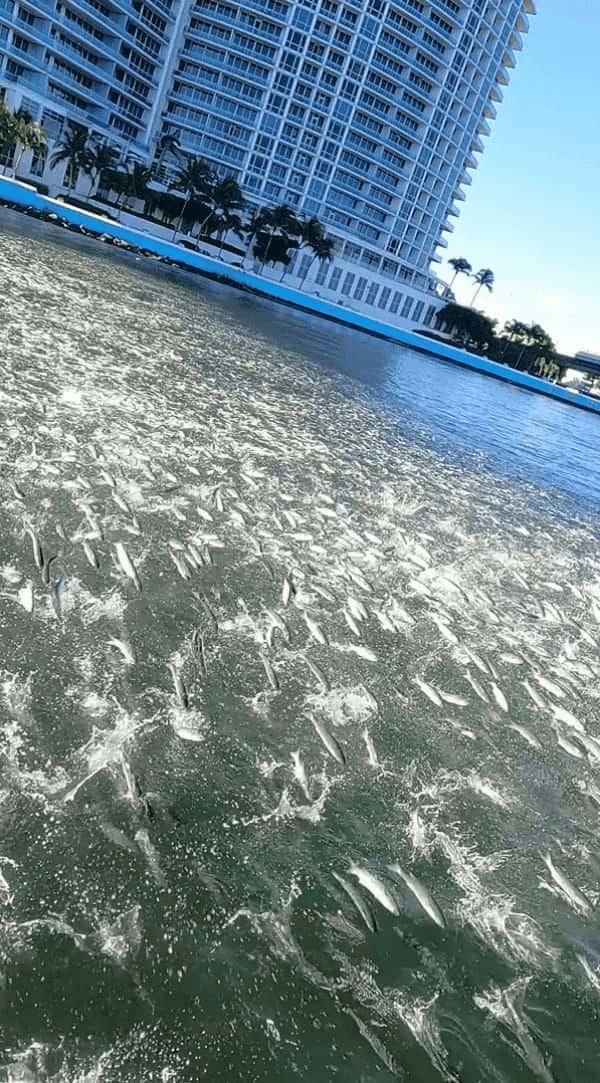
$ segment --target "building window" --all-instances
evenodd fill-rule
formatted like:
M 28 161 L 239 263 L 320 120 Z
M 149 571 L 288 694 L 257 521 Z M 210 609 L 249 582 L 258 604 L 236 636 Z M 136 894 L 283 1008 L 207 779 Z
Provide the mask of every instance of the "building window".
M 414 299 L 410 296 L 405 299 L 402 309 L 401 314 L 402 318 L 409 318 L 413 303 Z
M 394 294 L 389 310 L 393 314 L 397 313 L 401 302 L 404 296 L 402 292 L 396 291 Z
M 427 310 L 427 312 L 424 320 L 424 324 L 428 326 L 432 326 L 434 322 L 436 315 L 437 311 L 435 305 L 430 305 Z
M 391 292 L 391 288 L 386 286 L 382 288 L 378 301 L 378 308 L 385 309 Z
M 343 283 L 341 291 L 344 296 L 350 296 L 351 290 L 355 280 L 355 275 L 351 272 L 347 272 Z
M 335 290 L 337 287 L 341 277 L 342 269 L 338 267 L 334 267 L 329 280 L 328 287 L 331 290 Z
M 376 283 L 371 283 L 368 290 L 366 298 L 366 303 L 369 305 L 374 305 L 377 295 L 380 286 Z
M 301 259 L 298 268 L 298 275 L 302 281 L 305 278 L 312 263 L 313 259 L 310 255 L 304 254 Z
M 361 300 L 363 297 L 367 283 L 367 279 L 363 277 L 359 277 L 354 294 L 354 298 L 357 300 Z
M 322 261 L 319 266 L 315 281 L 319 285 L 324 285 L 329 269 L 329 265 L 326 261 Z
M 416 305 L 412 314 L 412 320 L 419 321 L 423 311 L 424 307 L 424 301 L 419 301 Z

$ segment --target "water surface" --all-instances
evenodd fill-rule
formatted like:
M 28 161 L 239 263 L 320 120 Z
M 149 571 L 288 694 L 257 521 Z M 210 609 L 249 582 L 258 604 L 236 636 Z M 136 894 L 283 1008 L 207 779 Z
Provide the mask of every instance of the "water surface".
M 3 313 L 0 384 L 2 474 L 0 660 L 0 1079 L 38 1081 L 253 1080 L 464 1082 L 596 1081 L 600 974 L 598 643 L 600 639 L 597 512 L 599 441 L 596 417 L 358 334 L 2 212 Z M 336 874 L 358 891 L 372 932 Z M 125 573 L 121 544 L 132 559 L 142 590 Z M 40 541 L 45 568 L 38 569 L 32 536 Z

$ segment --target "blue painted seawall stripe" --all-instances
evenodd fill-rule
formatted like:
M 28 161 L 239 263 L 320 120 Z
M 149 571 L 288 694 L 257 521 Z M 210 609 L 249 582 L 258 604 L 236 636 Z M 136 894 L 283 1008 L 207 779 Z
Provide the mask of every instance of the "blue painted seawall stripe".
M 56 213 L 72 224 L 82 226 L 92 233 L 108 235 L 175 261 L 196 271 L 295 307 L 444 360 L 591 412 L 600 413 L 600 402 L 526 373 L 518 371 L 452 346 L 348 310 L 317 297 L 307 295 L 281 283 L 277 283 L 163 240 L 147 233 L 98 216 L 41 194 L 35 189 L 6 177 L 0 177 L 0 199 L 25 207 Z

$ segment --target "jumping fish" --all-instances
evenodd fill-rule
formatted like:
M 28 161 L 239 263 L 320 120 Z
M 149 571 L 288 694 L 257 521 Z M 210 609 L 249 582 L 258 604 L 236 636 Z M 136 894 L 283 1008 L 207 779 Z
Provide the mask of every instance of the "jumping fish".
M 393 864 L 388 866 L 389 871 L 401 881 L 402 881 L 415 897 L 425 912 L 432 920 L 437 925 L 441 928 L 446 928 L 446 922 L 441 910 L 423 883 L 412 874 L 406 871 L 398 864 Z
M 386 885 L 372 873 L 367 869 L 351 864 L 349 872 L 358 879 L 360 884 L 386 909 L 390 912 L 395 915 L 399 914 L 397 903 Z
M 568 754 L 576 759 L 583 759 L 584 755 L 581 749 L 566 737 L 557 731 L 557 744 Z
M 553 705 L 552 710 L 555 720 L 564 724 L 575 730 L 576 732 L 581 733 L 585 732 L 583 724 L 569 711 L 561 706 Z
M 99 560 L 97 555 L 90 542 L 86 539 L 83 539 L 82 545 L 86 558 L 91 567 L 98 569 L 99 567 Z
M 311 799 L 306 772 L 301 756 L 300 749 L 292 753 L 293 773 L 296 780 L 299 784 L 309 802 Z
M 130 644 L 126 641 L 119 638 L 112 638 L 107 641 L 107 643 L 119 650 L 128 665 L 135 665 L 135 656 Z
M 508 712 L 508 704 L 505 695 L 495 682 L 491 682 L 492 693 L 495 701 L 502 711 Z
M 139 593 L 142 589 L 141 582 L 137 571 L 125 546 L 121 541 L 115 542 L 115 549 L 119 565 L 125 576 L 133 582 Z
M 285 575 L 282 588 L 282 603 L 286 608 L 288 605 L 291 597 L 293 593 L 295 593 L 293 585 L 290 578 Z
M 442 701 L 437 691 L 430 685 L 418 677 L 413 678 L 413 682 L 432 703 L 438 707 L 442 707 Z
M 373 933 L 377 932 L 377 927 L 375 919 L 370 909 L 361 897 L 355 887 L 344 878 L 335 872 L 331 872 L 333 877 L 346 893 L 351 900 L 364 922 L 369 931 Z
M 43 569 L 44 561 L 43 552 L 40 540 L 38 536 L 31 526 L 26 526 L 26 529 L 30 536 L 32 543 L 33 555 L 36 566 L 40 571 Z
M 330 683 L 326 676 L 320 668 L 305 655 L 302 656 L 306 664 L 319 683 L 324 692 L 330 692 Z
M 372 738 L 366 726 L 362 733 L 362 734 L 367 750 L 370 766 L 378 766 L 379 762 Z
M 346 761 L 345 755 L 340 745 L 335 737 L 330 732 L 325 725 L 317 719 L 313 717 L 311 720 L 316 731 L 328 752 L 341 766 L 345 765 Z
M 439 689 L 438 688 L 438 693 L 442 700 L 445 702 L 462 708 L 468 706 L 469 700 L 464 697 L 453 693 L 445 692 Z
M 206 676 L 207 672 L 204 638 L 197 628 L 193 630 L 191 640 L 192 644 L 192 648 L 200 666 L 203 675 Z
M 142 797 L 142 792 L 138 781 L 125 755 L 121 751 L 120 762 L 125 782 L 126 790 L 125 796 L 134 806 L 138 804 Z
M 521 683 L 538 709 L 544 711 L 548 709 L 544 701 L 537 691 L 533 688 L 527 680 L 523 680 Z
M 342 611 L 344 617 L 348 626 L 354 635 L 359 639 L 361 638 L 361 633 L 355 620 L 351 613 L 344 607 Z
M 473 677 L 469 670 L 464 677 L 480 699 L 485 703 L 489 703 L 489 699 L 481 684 L 477 679 Z
M 176 696 L 179 703 L 183 708 L 189 708 L 189 700 L 185 684 L 179 672 L 171 662 L 169 668 L 171 672 Z
M 537 750 L 541 750 L 542 747 L 538 739 L 525 727 L 518 724 L 510 724 L 509 728 L 519 734 L 529 745 Z
M 550 854 L 547 854 L 543 859 L 549 871 L 553 881 L 558 885 L 567 898 L 569 902 L 574 908 L 578 908 L 587 915 L 593 910 L 590 901 L 576 888 L 565 874 L 553 864 Z
M 184 580 L 189 581 L 191 578 L 191 571 L 183 556 L 171 550 L 169 550 L 171 558 L 180 575 Z
M 267 656 L 261 654 L 261 659 L 269 684 L 274 691 L 278 691 L 280 687 L 278 679 L 272 664 Z
M 322 645 L 327 646 L 328 644 L 328 639 L 318 623 L 313 619 L 304 611 L 303 616 L 308 629 L 315 640 Z

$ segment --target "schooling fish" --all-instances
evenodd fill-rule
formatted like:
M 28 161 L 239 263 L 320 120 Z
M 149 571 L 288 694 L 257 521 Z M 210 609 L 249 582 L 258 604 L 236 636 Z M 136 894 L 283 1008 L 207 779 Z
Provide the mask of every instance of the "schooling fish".
M 142 589 L 141 582 L 137 571 L 125 546 L 121 541 L 115 542 L 115 549 L 119 565 L 124 574 L 133 582 L 139 593 Z
M 31 526 L 27 526 L 25 528 L 31 537 L 33 554 L 35 563 L 38 569 L 42 570 L 44 563 L 44 559 L 40 539 Z
M 171 550 L 169 550 L 171 558 L 180 575 L 184 580 L 189 581 L 191 578 L 191 571 L 183 556 Z
M 469 700 L 459 695 L 453 693 L 445 692 L 438 688 L 438 693 L 442 700 L 445 702 L 462 708 L 468 706 Z
M 351 595 L 348 595 L 347 602 L 347 609 L 357 621 L 366 621 L 368 618 L 368 613 L 364 605 L 358 600 Z
M 459 642 L 458 638 L 452 630 L 436 615 L 432 613 L 431 618 L 437 627 L 444 639 L 451 645 L 457 646 Z
M 282 588 L 282 603 L 286 608 L 288 605 L 291 597 L 295 590 L 292 583 L 290 578 L 285 575 Z
M 491 685 L 493 697 L 496 703 L 503 712 L 508 712 L 508 704 L 505 695 L 496 683 L 492 681 Z
M 576 888 L 565 874 L 553 864 L 550 854 L 547 854 L 543 859 L 548 869 L 553 880 L 560 888 L 566 896 L 570 904 L 578 908 L 586 914 L 590 913 L 592 909 L 590 901 Z
M 561 706 L 553 705 L 552 710 L 555 720 L 564 724 L 570 727 L 579 733 L 585 732 L 583 724 L 569 711 Z
M 509 728 L 519 734 L 529 745 L 537 750 L 541 750 L 541 745 L 538 739 L 527 728 L 517 724 L 510 724 Z
M 362 734 L 367 750 L 369 762 L 372 766 L 378 766 L 379 762 L 372 738 L 366 726 L 362 733 Z
M 184 682 L 180 674 L 174 665 L 170 662 L 169 667 L 172 675 L 176 696 L 180 706 L 187 709 L 189 706 L 189 702 L 187 690 Z
M 328 646 L 328 639 L 318 623 L 313 619 L 304 611 L 303 616 L 308 629 L 315 640 L 322 645 Z
M 88 540 L 84 539 L 82 545 L 86 558 L 91 567 L 98 569 L 99 567 L 99 560 L 97 555 L 91 544 Z
M 335 737 L 330 732 L 325 725 L 313 716 L 312 721 L 314 728 L 330 755 L 341 765 L 345 765 L 346 761 L 345 755 L 340 745 Z
M 304 661 L 321 686 L 324 692 L 329 692 L 331 687 L 328 679 L 322 670 L 306 656 L 303 656 Z
M 360 884 L 386 909 L 390 912 L 395 915 L 399 914 L 397 903 L 386 885 L 372 873 L 367 869 L 351 864 L 349 872 L 358 879 Z
M 107 641 L 107 643 L 119 650 L 128 665 L 134 665 L 136 660 L 134 653 L 130 645 L 127 641 L 117 638 L 112 638 Z
M 538 709 L 543 711 L 547 710 L 547 706 L 542 698 L 536 690 L 531 686 L 527 680 L 523 680 L 521 683 Z
M 442 707 L 442 701 L 437 691 L 430 685 L 418 677 L 413 678 L 413 682 L 432 703 L 438 707 Z
M 364 922 L 369 931 L 373 933 L 377 932 L 377 927 L 375 919 L 370 909 L 361 897 L 355 887 L 344 878 L 335 872 L 331 872 L 333 877 L 346 893 L 351 900 Z
M 205 651 L 204 638 L 197 628 L 193 630 L 191 640 L 192 644 L 192 648 L 200 666 L 203 676 L 207 676 L 207 669 Z
M 17 599 L 19 603 L 28 613 L 33 614 L 34 608 L 34 590 L 32 581 L 28 580 L 25 586 L 20 589 L 17 593 Z
M 361 633 L 359 628 L 351 613 L 344 607 L 342 611 L 344 617 L 348 626 L 354 635 L 359 639 L 361 638 Z
M 280 687 L 279 681 L 272 665 L 268 657 L 261 655 L 261 659 L 269 684 L 273 690 L 278 691 Z
M 54 554 L 46 559 L 43 567 L 41 571 L 41 577 L 42 581 L 45 586 L 49 586 L 50 582 L 51 568 L 52 563 L 57 559 L 58 554 Z
M 10 481 L 9 486 L 15 498 L 21 501 L 25 500 L 25 493 L 21 487 L 14 481 Z
M 467 671 L 465 678 L 480 699 L 485 703 L 489 703 L 489 699 L 481 684 L 473 677 L 469 671 Z
M 446 928 L 446 922 L 441 910 L 423 883 L 412 874 L 406 871 L 398 864 L 388 865 L 389 871 L 401 881 L 402 881 L 415 897 L 427 915 L 441 928 Z
M 308 784 L 308 780 L 306 775 L 306 771 L 301 756 L 300 749 L 292 753 L 293 773 L 296 780 L 302 789 L 308 801 L 311 801 L 311 796 Z

